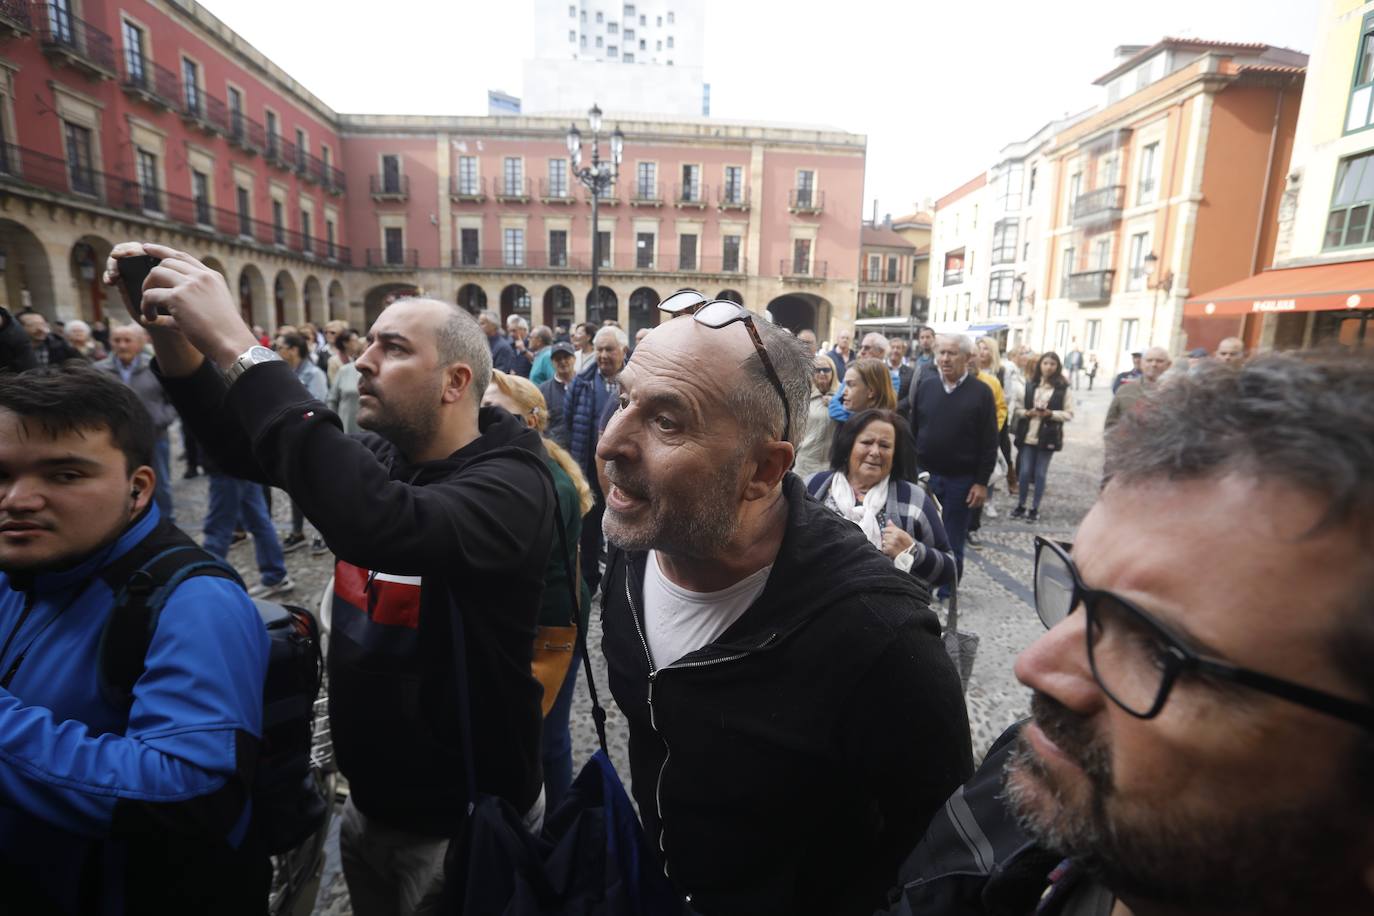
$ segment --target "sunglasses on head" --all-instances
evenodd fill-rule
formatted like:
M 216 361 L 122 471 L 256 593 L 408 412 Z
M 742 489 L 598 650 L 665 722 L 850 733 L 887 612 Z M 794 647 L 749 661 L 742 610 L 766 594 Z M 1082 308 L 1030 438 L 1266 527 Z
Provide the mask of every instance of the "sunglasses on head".
M 785 389 L 766 350 L 751 313 L 737 302 L 722 299 L 710 300 L 697 290 L 683 288 L 660 302 L 659 309 L 672 316 L 689 315 L 698 322 L 713 329 L 720 329 L 736 322 L 743 322 L 764 368 L 768 379 L 781 399 L 784 412 L 784 425 L 780 441 L 788 442 L 791 423 L 790 408 Z

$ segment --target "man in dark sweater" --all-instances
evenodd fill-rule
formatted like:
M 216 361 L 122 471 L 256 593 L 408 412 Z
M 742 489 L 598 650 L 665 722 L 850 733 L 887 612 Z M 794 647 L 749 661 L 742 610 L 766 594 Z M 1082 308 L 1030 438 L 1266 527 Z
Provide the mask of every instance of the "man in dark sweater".
M 157 354 L 156 370 L 181 414 L 225 472 L 282 487 L 301 507 L 337 557 L 328 663 L 332 733 L 339 766 L 351 785 L 339 841 L 354 914 L 412 912 L 441 894 L 447 839 L 461 829 L 468 799 L 457 695 L 460 676 L 470 687 L 474 778 L 477 790 L 506 799 L 535 833 L 542 819 L 540 684 L 531 673 L 534 636 L 553 535 L 553 487 L 538 434 L 502 410 L 478 407 L 491 373 L 488 344 L 472 318 L 451 303 L 422 298 L 397 300 L 380 314 L 355 365 L 360 376 L 358 424 L 370 432 L 347 436 L 335 414 L 311 396 L 279 355 L 256 344 L 221 276 L 189 255 L 163 245 L 117 245 L 113 258 L 148 253 L 163 260 L 148 278 L 142 305 Z M 451 628 L 462 619 L 466 654 L 455 658 Z M 105 278 L 112 284 L 118 276 L 111 263 Z
M 988 484 L 996 464 L 998 426 L 993 391 L 968 372 L 973 353 L 973 343 L 964 335 L 937 336 L 935 361 L 939 378 L 925 378 L 912 397 L 911 426 L 916 439 L 918 466 L 929 473 L 931 489 L 941 503 L 944 523 L 961 577 L 971 510 L 985 504 Z

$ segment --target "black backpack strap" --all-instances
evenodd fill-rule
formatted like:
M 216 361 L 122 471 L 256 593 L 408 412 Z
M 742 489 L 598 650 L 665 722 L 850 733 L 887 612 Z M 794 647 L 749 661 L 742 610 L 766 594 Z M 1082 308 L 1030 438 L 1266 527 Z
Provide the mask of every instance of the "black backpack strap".
M 98 652 L 98 682 L 104 698 L 118 709 L 131 706 L 133 686 L 144 672 L 146 658 L 161 610 L 167 598 L 183 581 L 194 576 L 207 576 L 228 579 L 242 587 L 243 583 L 232 567 L 210 554 L 173 526 L 161 524 L 150 536 L 103 570 L 101 575 L 115 595 L 114 604 L 102 632 Z

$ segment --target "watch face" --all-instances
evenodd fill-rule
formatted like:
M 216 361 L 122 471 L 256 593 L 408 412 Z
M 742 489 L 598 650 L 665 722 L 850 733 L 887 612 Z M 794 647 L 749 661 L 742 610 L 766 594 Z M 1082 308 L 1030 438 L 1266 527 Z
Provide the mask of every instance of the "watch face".
M 268 348 L 260 346 L 254 346 L 246 353 L 247 361 L 255 364 L 271 360 L 276 358 L 275 352 Z

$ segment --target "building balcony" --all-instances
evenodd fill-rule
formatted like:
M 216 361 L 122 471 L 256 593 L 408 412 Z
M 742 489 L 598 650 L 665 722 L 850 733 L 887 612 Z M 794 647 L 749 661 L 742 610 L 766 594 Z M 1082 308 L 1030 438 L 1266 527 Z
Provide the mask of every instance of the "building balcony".
M 411 248 L 385 248 L 381 249 L 369 248 L 366 252 L 366 267 L 370 269 L 403 270 L 413 270 L 418 269 L 418 250 Z
M 274 165 L 285 170 L 298 172 L 303 170 L 302 151 L 294 143 L 279 135 L 269 132 L 266 137 L 265 159 Z
M 782 279 L 795 282 L 818 281 L 826 279 L 828 275 L 828 262 L 821 260 L 807 262 L 802 260 L 785 258 L 780 260 L 779 275 Z
M 529 178 L 519 179 L 504 178 L 497 183 L 494 195 L 496 202 L 525 204 L 530 202 L 532 198 L 532 182 Z
M 122 64 L 121 87 L 130 95 L 143 100 L 153 106 L 165 110 L 179 109 L 183 105 L 180 81 L 174 72 L 152 61 L 145 56 L 126 50 L 121 59 Z
M 27 36 L 33 29 L 33 22 L 30 10 L 30 4 L 24 0 L 0 0 L 0 36 L 19 37 Z
M 451 268 L 458 270 L 498 271 L 590 271 L 589 261 L 572 257 L 565 251 L 485 250 L 469 248 L 451 250 Z
M 794 214 L 811 215 L 819 215 L 824 211 L 825 192 L 813 189 L 795 188 L 788 191 L 788 210 Z
M 460 176 L 451 175 L 449 181 L 449 195 L 452 202 L 459 203 L 481 203 L 486 200 L 487 192 L 486 178 L 474 178 L 464 181 Z
M 224 102 L 196 86 L 184 86 L 182 105 L 183 119 L 198 126 L 208 134 L 229 135 L 229 112 Z
M 374 201 L 404 201 L 408 199 L 409 193 L 409 176 L 396 174 L 388 174 L 376 175 L 370 175 L 370 192 Z
M 869 288 L 898 289 L 903 288 L 909 284 L 897 279 L 888 277 L 880 274 L 876 275 L 870 273 L 861 275 L 861 278 L 859 282 L 862 287 Z
M 1112 223 L 1120 221 L 1125 189 L 1123 185 L 1113 185 L 1080 194 L 1074 199 L 1072 207 L 1072 226 L 1077 227 Z
M 617 206 L 621 203 L 621 199 L 616 195 L 614 186 L 610 186 L 603 194 L 599 195 L 587 194 L 584 199 L 590 205 L 595 197 L 598 207 Z
M 674 185 L 674 200 L 677 207 L 684 208 L 690 208 L 705 209 L 710 195 L 709 187 L 700 183 L 683 185 L 679 183 Z
M 664 203 L 659 182 L 640 182 L 635 185 L 633 194 L 630 199 L 630 205 L 637 207 L 661 207 Z
M 717 206 L 719 210 L 737 210 L 746 211 L 750 209 L 750 188 L 728 184 L 717 188 Z
M 120 176 L 98 172 L 88 167 L 75 166 L 66 160 L 12 145 L 0 145 L 0 185 L 35 189 L 71 197 L 75 203 L 86 206 L 95 205 L 148 219 L 164 227 L 222 241 L 244 243 L 344 265 L 351 264 L 351 252 L 346 246 L 330 245 L 290 229 L 253 219 L 248 215 L 213 206 L 207 198 L 182 195 Z
M 557 184 L 553 184 L 547 179 L 540 179 L 540 201 L 545 204 L 562 204 L 569 205 L 577 202 L 566 180 Z
M 38 28 L 40 45 L 44 53 L 58 65 L 68 65 L 92 78 L 111 79 L 116 75 L 115 51 L 112 40 L 108 34 L 71 15 L 68 9 L 53 4 L 35 3 L 31 9 Z
M 480 249 L 455 249 L 450 252 L 450 263 L 453 270 L 488 272 L 548 272 L 589 274 L 592 259 L 559 251 L 515 251 Z M 728 276 L 748 273 L 747 259 L 741 257 L 664 257 L 642 258 L 636 253 L 621 252 L 603 257 L 598 269 L 603 272 L 636 274 Z
M 265 150 L 267 146 L 267 136 L 266 131 L 262 124 L 240 112 L 229 110 L 229 130 L 228 137 L 231 143 L 250 154 L 256 154 Z
M 943 286 L 957 285 L 964 282 L 964 272 L 961 268 L 957 270 L 945 270 L 943 274 Z
M 1115 271 L 1110 269 L 1072 273 L 1067 276 L 1063 289 L 1063 298 L 1072 300 L 1082 305 L 1107 304 L 1111 298 Z

